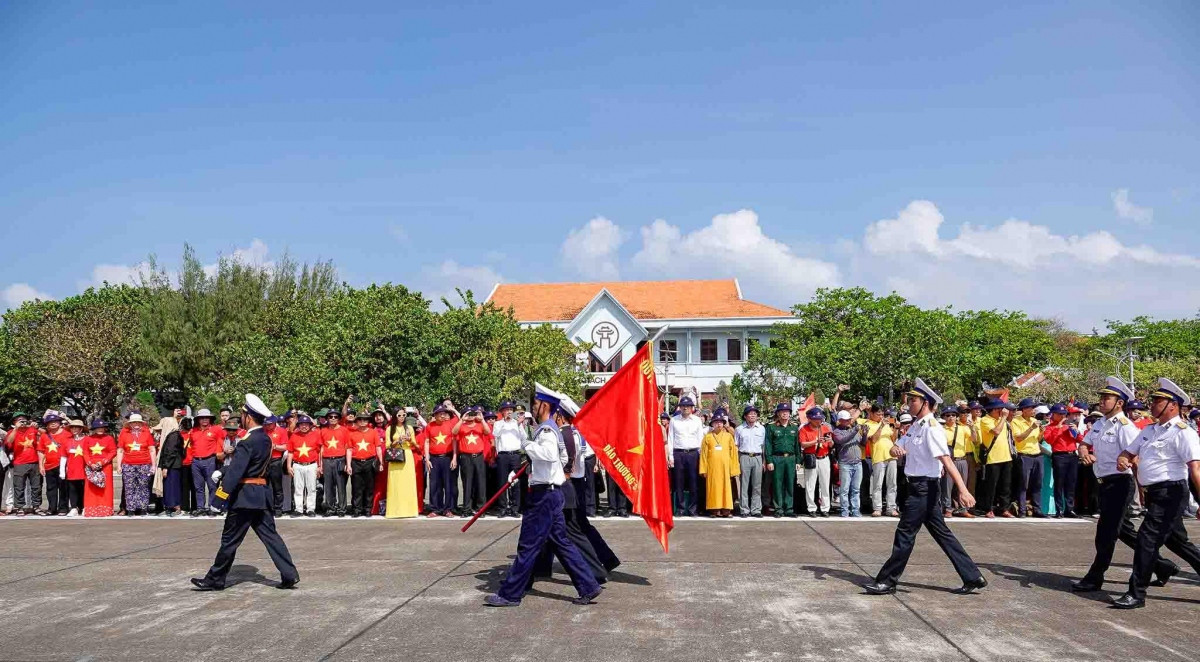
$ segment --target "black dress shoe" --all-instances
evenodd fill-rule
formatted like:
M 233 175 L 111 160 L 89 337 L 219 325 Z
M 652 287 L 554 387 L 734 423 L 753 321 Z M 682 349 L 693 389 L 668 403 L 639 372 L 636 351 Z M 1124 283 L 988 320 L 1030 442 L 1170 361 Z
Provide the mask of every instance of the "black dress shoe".
M 1070 590 L 1077 593 L 1094 592 L 1098 591 L 1102 589 L 1102 583 L 1096 583 L 1085 580 L 1079 580 L 1071 583 Z
M 205 578 L 191 578 L 191 582 L 197 591 L 220 591 L 224 589 L 224 585 L 219 585 Z
M 299 577 L 291 579 L 285 579 L 281 581 L 277 588 L 285 590 L 293 589 L 297 586 L 299 582 Z
M 773 515 L 773 517 L 778 518 L 782 518 L 783 514 L 779 512 L 775 512 Z
M 962 587 L 953 590 L 952 593 L 958 595 L 967 595 L 972 594 L 976 591 L 985 588 L 988 584 L 987 580 L 982 575 L 976 580 L 965 582 Z
M 573 604 L 580 605 L 585 605 L 592 604 L 595 599 L 601 594 L 603 588 L 598 586 L 594 592 L 578 597 L 572 600 Z
M 888 584 L 877 581 L 872 583 L 861 585 L 865 592 L 871 595 L 886 595 L 893 594 L 897 591 L 895 585 Z
M 1172 577 L 1179 573 L 1179 567 L 1176 565 L 1171 565 L 1166 571 L 1161 573 L 1157 571 L 1155 573 L 1155 580 L 1150 583 L 1151 586 L 1162 587 L 1166 585 Z
M 1113 601 L 1112 606 L 1117 609 L 1133 609 L 1145 607 L 1145 600 L 1134 598 L 1131 594 L 1127 593 Z

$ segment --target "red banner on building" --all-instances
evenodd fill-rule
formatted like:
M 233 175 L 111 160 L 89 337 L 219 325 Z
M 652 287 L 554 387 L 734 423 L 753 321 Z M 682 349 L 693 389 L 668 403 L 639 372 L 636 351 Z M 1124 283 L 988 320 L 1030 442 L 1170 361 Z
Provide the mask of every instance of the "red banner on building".
M 650 343 L 646 343 L 597 393 L 588 400 L 575 418 L 574 425 L 596 452 L 598 460 L 633 504 L 633 512 L 642 517 L 667 553 L 669 533 L 673 527 L 673 515 L 662 429 L 659 424 L 659 396 L 653 362 L 650 356 Z

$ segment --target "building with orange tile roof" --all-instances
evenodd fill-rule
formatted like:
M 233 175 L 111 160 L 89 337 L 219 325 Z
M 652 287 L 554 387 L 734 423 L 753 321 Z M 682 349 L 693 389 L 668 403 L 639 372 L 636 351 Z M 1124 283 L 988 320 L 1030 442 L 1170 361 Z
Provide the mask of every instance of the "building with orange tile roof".
M 794 319 L 788 311 L 744 299 L 737 279 L 715 280 L 633 281 L 577 283 L 496 284 L 486 301 L 511 311 L 522 325 L 549 324 L 563 330 L 575 343 L 589 342 L 593 345 L 586 355 L 590 375 L 589 390 L 599 389 L 636 351 L 637 347 L 665 326 L 670 326 L 657 342 L 655 358 L 659 384 L 678 394 L 689 391 L 703 399 L 712 395 L 720 381 L 729 384 L 742 367 L 751 343 L 769 342 L 773 325 Z

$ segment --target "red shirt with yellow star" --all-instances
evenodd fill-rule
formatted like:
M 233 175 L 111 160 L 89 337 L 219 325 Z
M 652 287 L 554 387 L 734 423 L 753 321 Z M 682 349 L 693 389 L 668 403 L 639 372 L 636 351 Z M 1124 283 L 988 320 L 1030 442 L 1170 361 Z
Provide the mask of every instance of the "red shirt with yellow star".
M 378 434 L 372 427 L 365 430 L 361 430 L 355 429 L 349 433 L 349 445 L 352 453 L 351 457 L 355 460 L 363 460 L 375 457 L 379 442 Z
M 275 449 L 275 445 L 280 445 L 287 446 L 289 434 L 287 429 L 277 424 L 272 424 L 269 431 L 265 425 L 264 430 L 271 439 L 272 447 L 272 459 L 278 459 L 283 457 L 283 451 Z
M 207 458 L 214 455 L 222 449 L 226 436 L 224 429 L 210 425 L 202 428 L 192 428 L 190 439 L 193 452 L 193 458 Z
M 10 447 L 12 454 L 12 465 L 34 464 L 38 462 L 37 445 L 39 430 L 33 425 L 14 430 Z
M 462 424 L 456 439 L 459 454 L 476 454 L 487 453 L 491 446 L 492 435 L 484 427 L 482 423 L 476 422 Z
M 48 470 L 57 468 L 63 455 L 67 443 L 73 436 L 70 432 L 64 429 L 60 429 L 54 433 L 45 432 L 41 434 L 37 446 L 37 450 L 44 455 L 44 467 Z
M 86 480 L 86 475 L 84 471 L 86 450 L 85 446 L 89 444 L 87 435 L 76 440 L 71 434 L 63 446 L 63 453 L 67 459 L 66 470 L 66 480 Z
M 337 428 L 327 427 L 321 428 L 320 432 L 321 442 L 321 453 L 323 458 L 335 459 L 340 457 L 344 458 L 349 445 L 348 428 L 339 425 Z
M 116 454 L 116 445 L 112 437 L 107 434 L 93 434 L 83 438 L 84 452 L 84 459 L 87 464 L 94 464 L 107 462 L 112 460 Z
M 123 428 L 119 436 L 118 444 L 123 453 L 121 462 L 125 465 L 145 465 L 151 463 L 151 449 L 155 444 L 153 437 L 145 426 L 140 426 L 138 431 L 135 435 L 133 426 Z
M 452 418 L 442 423 L 431 422 L 421 433 L 418 443 L 423 446 L 427 440 L 429 448 L 429 455 L 434 456 L 451 454 L 454 449 L 454 437 L 452 433 L 453 428 L 458 418 Z
M 293 463 L 300 464 L 309 464 L 317 461 L 321 453 L 322 444 L 320 430 L 311 428 L 307 433 L 296 431 L 289 435 L 288 442 L 288 447 Z

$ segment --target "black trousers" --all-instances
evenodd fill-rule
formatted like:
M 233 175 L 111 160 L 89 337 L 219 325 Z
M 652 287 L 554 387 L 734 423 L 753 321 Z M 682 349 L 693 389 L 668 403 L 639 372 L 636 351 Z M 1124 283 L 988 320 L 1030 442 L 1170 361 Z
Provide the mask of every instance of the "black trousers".
M 981 579 L 981 572 L 945 523 L 940 502 L 940 478 L 905 478 L 908 485 L 907 494 L 895 534 L 892 553 L 877 575 L 877 582 L 895 585 L 902 574 L 911 555 L 917 533 L 923 524 L 949 559 L 964 583 Z
M 1145 587 L 1149 584 L 1158 556 L 1159 549 L 1168 539 L 1177 523 L 1182 525 L 1182 517 L 1188 502 L 1188 485 L 1186 480 L 1158 482 L 1145 487 L 1145 510 L 1142 523 L 1139 529 L 1134 557 L 1133 570 L 1129 584 L 1129 593 L 1139 599 L 1145 599 Z
M 1052 456 L 1053 494 L 1057 514 L 1061 516 L 1067 514 L 1075 514 L 1075 494 L 1079 468 L 1079 459 L 1075 452 L 1054 452 Z
M 577 484 L 577 493 L 580 505 L 588 517 L 596 517 L 597 503 L 598 496 L 595 487 L 595 482 L 596 474 L 595 469 L 597 461 L 595 455 L 585 457 L 585 471 L 582 479 L 584 488 L 580 489 Z
M 991 511 L 997 515 L 1002 514 L 1008 506 L 1010 499 L 1010 490 L 1012 482 L 1012 471 L 1013 463 L 1010 461 L 1005 463 L 988 464 L 984 470 L 983 484 L 976 508 L 981 511 Z
M 327 457 L 322 460 L 323 464 L 322 468 L 325 506 L 325 512 L 330 515 L 344 514 L 348 508 L 345 500 L 345 494 L 346 474 L 344 473 L 345 465 L 345 457 Z
M 273 497 L 273 505 L 275 513 L 279 513 L 283 506 L 284 501 L 283 486 L 284 464 L 283 457 L 270 460 L 267 477 Z
M 51 514 L 57 514 L 62 506 L 66 504 L 65 480 L 60 479 L 57 466 L 46 471 L 45 477 L 45 498 L 44 509 Z
M 185 512 L 190 512 L 195 509 L 194 487 L 193 485 L 191 465 L 183 465 L 181 472 L 181 509 Z
M 591 541 L 581 528 L 576 513 L 581 509 L 564 507 L 562 511 L 566 527 L 567 536 L 577 549 L 598 583 L 603 584 L 607 582 L 607 571 Z M 527 591 L 535 579 L 549 579 L 552 574 L 552 562 L 554 557 L 559 554 L 559 548 L 552 540 L 547 539 L 538 555 L 526 589 Z M 565 568 L 567 565 L 564 559 L 560 557 L 560 562 Z
M 613 478 L 612 474 L 606 474 L 606 490 L 608 501 L 608 505 L 610 513 L 623 516 L 629 512 L 629 500 Z
M 486 493 L 486 463 L 482 454 L 469 455 L 462 454 L 458 455 L 458 465 L 462 478 L 463 511 L 473 513 L 482 508 L 488 497 Z
M 1096 552 L 1093 562 L 1083 580 L 1086 583 L 1103 584 L 1104 576 L 1111 563 L 1117 540 L 1121 541 L 1133 549 L 1137 549 L 1138 534 L 1126 515 L 1132 496 L 1131 488 L 1134 484 L 1133 476 L 1128 474 L 1115 474 L 1098 479 L 1099 519 L 1097 523 L 1094 543 Z M 1159 556 L 1152 569 L 1161 573 L 1177 570 L 1176 564 Z
M 520 454 L 516 452 L 501 452 L 496 455 L 495 472 L 498 486 L 505 485 L 509 479 L 509 474 L 516 471 L 520 468 L 521 460 Z M 506 489 L 497 501 L 500 513 L 518 513 L 520 506 L 520 489 L 518 484 Z
M 451 469 L 452 455 L 433 455 L 428 458 L 431 468 L 429 478 L 429 496 L 431 512 L 446 515 L 457 508 L 457 487 L 456 482 L 457 472 Z
M 217 586 L 224 586 L 227 575 L 233 564 L 236 552 L 248 530 L 252 529 L 263 543 L 283 580 L 298 579 L 299 575 L 286 546 L 276 529 L 273 513 L 268 510 L 256 510 L 231 508 L 227 513 L 221 538 L 220 547 L 213 565 L 205 577 Z
M 68 504 L 70 509 L 75 509 L 77 513 L 82 515 L 83 511 L 83 506 L 84 480 L 65 480 L 65 488 Z
M 697 509 L 699 482 L 699 450 L 673 450 L 674 468 L 672 478 L 672 488 L 675 514 L 683 516 L 697 516 Z
M 374 494 L 375 479 L 377 470 L 375 458 L 367 459 L 353 459 L 351 467 L 352 494 L 351 513 L 370 517 Z

